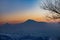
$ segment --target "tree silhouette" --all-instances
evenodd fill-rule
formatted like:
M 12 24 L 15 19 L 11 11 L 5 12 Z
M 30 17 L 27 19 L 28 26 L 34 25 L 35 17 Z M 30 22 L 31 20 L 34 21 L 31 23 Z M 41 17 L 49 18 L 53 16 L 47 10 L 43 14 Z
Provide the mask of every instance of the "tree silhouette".
M 55 19 L 59 19 L 60 17 L 60 0 L 42 0 L 40 4 L 41 4 L 40 7 L 45 10 L 49 10 L 50 11 L 52 15 L 50 16 L 47 15 L 48 18 Z M 52 16 L 52 17 L 51 18 L 51 16 Z

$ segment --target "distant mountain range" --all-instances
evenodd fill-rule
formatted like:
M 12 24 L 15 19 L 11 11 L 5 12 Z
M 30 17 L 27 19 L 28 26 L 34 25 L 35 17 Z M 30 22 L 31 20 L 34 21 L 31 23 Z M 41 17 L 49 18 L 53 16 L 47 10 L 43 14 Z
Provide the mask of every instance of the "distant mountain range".
M 31 19 L 27 20 L 27 21 L 23 23 L 13 24 L 9 24 L 7 23 L 1 26 L 0 29 L 0 33 L 8 34 L 19 35 L 24 35 L 29 34 L 37 36 L 60 36 L 60 23 L 51 23 L 41 22 L 37 22 L 33 20 L 29 20 Z

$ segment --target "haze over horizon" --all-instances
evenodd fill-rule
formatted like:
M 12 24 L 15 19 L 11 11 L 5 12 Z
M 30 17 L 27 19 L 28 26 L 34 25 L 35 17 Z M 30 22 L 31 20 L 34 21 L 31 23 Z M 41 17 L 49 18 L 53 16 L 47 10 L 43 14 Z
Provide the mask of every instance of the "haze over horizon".
M 1 5 L 0 9 L 1 7 L 0 11 L 1 9 L 0 15 L 1 21 L 0 19 L 0 24 L 3 23 L 20 23 L 25 21 L 29 19 L 30 19 L 40 22 L 40 21 L 47 22 L 53 21 L 53 22 L 55 21 L 51 19 L 47 20 L 46 15 L 48 15 L 46 14 L 51 15 L 47 13 L 51 13 L 47 10 L 44 10 L 40 9 L 40 4 L 41 0 L 0 0 L 1 4 L 0 7 Z M 60 19 L 56 20 L 56 21 L 60 21 L 58 20 Z
M 60 0 L 0 0 L 0 40 L 60 40 Z

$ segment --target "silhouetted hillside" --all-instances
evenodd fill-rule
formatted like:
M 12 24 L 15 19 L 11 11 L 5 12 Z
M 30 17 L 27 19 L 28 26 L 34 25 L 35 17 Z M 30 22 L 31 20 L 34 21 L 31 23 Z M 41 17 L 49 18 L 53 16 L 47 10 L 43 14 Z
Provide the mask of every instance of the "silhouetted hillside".
M 27 21 L 23 23 L 13 24 L 9 24 L 7 23 L 0 27 L 0 33 L 7 34 L 13 35 L 11 36 L 17 38 L 17 36 L 20 37 L 24 35 L 32 34 L 30 35 L 35 36 L 43 36 L 41 37 L 48 36 L 54 36 L 52 37 L 60 36 L 60 23 L 51 23 L 41 22 L 37 22 L 33 20 L 27 20 Z

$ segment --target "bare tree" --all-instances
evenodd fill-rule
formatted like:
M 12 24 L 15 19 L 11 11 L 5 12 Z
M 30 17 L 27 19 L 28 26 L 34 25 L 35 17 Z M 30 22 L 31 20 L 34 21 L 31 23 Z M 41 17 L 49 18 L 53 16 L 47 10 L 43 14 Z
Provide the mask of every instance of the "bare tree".
M 47 16 L 48 18 L 55 19 L 60 19 L 60 0 L 42 0 L 40 4 L 41 4 L 40 7 L 41 8 L 45 10 L 47 10 L 51 11 L 52 17 Z

